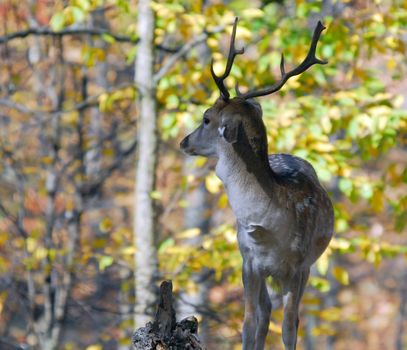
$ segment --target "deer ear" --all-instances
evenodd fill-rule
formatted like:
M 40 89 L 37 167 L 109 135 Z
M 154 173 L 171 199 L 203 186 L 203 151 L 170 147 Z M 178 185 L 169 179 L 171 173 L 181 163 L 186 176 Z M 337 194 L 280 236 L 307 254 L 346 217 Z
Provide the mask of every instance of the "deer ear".
M 233 143 L 237 142 L 239 130 L 241 123 L 241 121 L 236 118 L 229 118 L 225 120 L 224 120 L 221 125 L 218 129 L 220 136 L 224 138 L 227 142 L 232 143 Z

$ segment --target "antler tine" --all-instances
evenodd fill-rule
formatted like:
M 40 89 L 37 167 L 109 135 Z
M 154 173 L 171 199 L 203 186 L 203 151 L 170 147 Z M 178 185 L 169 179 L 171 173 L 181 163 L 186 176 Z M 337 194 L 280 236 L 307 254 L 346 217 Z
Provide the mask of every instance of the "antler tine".
M 214 61 L 212 58 L 211 65 L 211 73 L 214 80 L 220 91 L 222 98 L 227 101 L 229 99 L 230 95 L 227 89 L 224 84 L 224 80 L 229 76 L 236 55 L 244 53 L 244 48 L 237 50 L 235 46 L 235 41 L 238 17 L 236 17 L 234 22 L 229 51 L 225 71 L 222 76 L 217 76 L 214 71 Z
M 318 59 L 316 56 L 315 57 L 317 44 L 319 39 L 322 32 L 325 28 L 319 20 L 318 23 L 314 31 L 309 51 L 307 55 L 301 64 L 292 70 L 286 73 L 285 70 L 284 59 L 284 55 L 282 54 L 280 63 L 281 79 L 270 87 L 258 90 L 254 90 L 243 94 L 239 94 L 239 97 L 246 99 L 262 96 L 268 95 L 273 93 L 281 89 L 288 79 L 294 76 L 298 75 L 302 73 L 315 64 L 326 64 L 329 62 Z

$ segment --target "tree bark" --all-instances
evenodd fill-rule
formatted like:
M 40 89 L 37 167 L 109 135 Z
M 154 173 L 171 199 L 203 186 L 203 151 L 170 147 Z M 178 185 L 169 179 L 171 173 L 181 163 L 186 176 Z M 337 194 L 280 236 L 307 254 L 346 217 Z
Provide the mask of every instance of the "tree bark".
M 159 301 L 155 317 L 153 322 L 148 322 L 145 326 L 140 328 L 135 331 L 132 338 L 132 342 L 136 350 L 203 350 L 197 335 L 198 329 L 198 324 L 197 319 L 193 316 L 184 319 L 176 323 L 176 314 L 173 306 L 172 281 L 165 281 L 161 283 Z
M 135 82 L 138 89 L 139 122 L 138 129 L 138 138 L 139 142 L 138 153 L 138 160 L 136 166 L 136 186 L 135 197 L 134 230 L 133 236 L 136 248 L 135 259 L 135 293 L 136 297 L 135 308 L 135 327 L 141 327 L 151 320 L 153 307 L 156 302 L 155 283 L 158 273 L 158 267 L 156 245 L 155 205 L 151 194 L 155 189 L 155 177 L 157 158 L 157 145 L 158 141 L 157 130 L 157 117 L 155 93 L 156 87 L 153 79 L 154 47 L 154 17 L 149 0 L 140 0 L 138 6 L 138 33 L 140 38 L 137 57 L 135 64 Z

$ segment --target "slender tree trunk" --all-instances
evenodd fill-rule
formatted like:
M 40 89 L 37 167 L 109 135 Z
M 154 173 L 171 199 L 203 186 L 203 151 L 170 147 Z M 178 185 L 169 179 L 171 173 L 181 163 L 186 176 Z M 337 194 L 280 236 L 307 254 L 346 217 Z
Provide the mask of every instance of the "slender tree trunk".
M 156 245 L 156 230 L 154 201 L 151 195 L 155 188 L 155 175 L 157 159 L 157 144 L 158 140 L 157 129 L 157 117 L 155 93 L 155 85 L 153 79 L 153 72 L 154 54 L 153 50 L 154 28 L 154 17 L 149 0 L 140 0 L 138 6 L 138 31 L 140 39 L 135 66 L 135 82 L 138 89 L 139 120 L 138 135 L 139 144 L 138 151 L 138 159 L 136 167 L 136 183 L 134 225 L 134 240 L 136 248 L 135 259 L 135 293 L 136 297 L 135 308 L 135 328 L 143 326 L 152 319 L 153 311 L 156 300 L 155 286 L 158 275 L 158 267 Z
M 315 350 L 317 349 L 316 340 L 315 336 L 312 334 L 313 329 L 317 326 L 317 321 L 316 317 L 312 314 L 307 312 L 304 316 L 304 331 L 303 344 L 304 350 Z M 313 311 L 318 311 L 319 306 L 313 305 L 311 305 L 307 308 Z M 316 273 L 316 267 L 314 264 L 311 269 L 311 275 L 315 275 Z M 309 292 L 313 294 L 314 298 L 316 296 L 315 292 L 309 291 Z
M 43 294 L 44 300 L 44 313 L 36 327 L 38 332 L 41 346 L 44 350 L 53 350 L 58 348 L 61 331 L 61 322 L 65 313 L 65 306 L 66 298 L 61 299 L 60 297 L 63 293 L 58 273 L 55 269 L 51 256 L 51 251 L 55 249 L 54 234 L 55 236 L 56 212 L 55 204 L 60 178 L 57 169 L 61 137 L 60 115 L 58 114 L 50 121 L 50 130 L 46 143 L 48 150 L 48 156 L 51 160 L 47 170 L 46 184 L 47 196 L 47 204 L 45 214 L 45 222 L 46 226 L 44 234 L 44 245 L 48 252 L 42 263 L 42 267 L 44 274 Z M 64 99 L 64 89 L 63 85 L 64 77 L 63 44 L 60 38 L 56 43 L 58 51 L 54 67 L 49 72 L 50 82 L 47 88 L 47 94 L 54 110 L 60 110 Z
M 405 325 L 407 317 L 407 273 L 404 271 L 404 275 L 401 279 L 400 298 L 400 303 L 399 314 L 396 321 L 396 344 L 395 346 L 396 350 L 400 350 L 405 349 L 407 344 L 403 344 L 405 339 Z
M 89 138 L 90 146 L 85 155 L 85 163 L 86 175 L 91 178 L 97 177 L 101 169 L 101 157 L 102 159 L 100 140 L 102 133 L 102 120 L 103 116 L 100 111 L 98 106 L 89 108 L 90 123 L 88 127 L 89 133 Z M 94 81 L 96 85 L 104 89 L 109 88 L 107 78 L 108 66 L 107 57 L 102 61 L 96 63 L 93 69 L 94 73 Z M 109 30 L 109 26 L 105 14 L 105 8 L 101 7 L 93 11 L 90 16 L 89 27 L 99 28 Z M 99 48 L 106 52 L 107 52 L 108 46 L 107 42 L 99 37 L 94 38 L 89 34 L 89 45 L 92 47 Z
M 198 286 L 197 290 L 193 293 L 186 291 L 181 294 L 178 305 L 178 314 L 181 319 L 194 315 L 202 317 L 199 329 L 199 335 L 201 342 L 205 345 L 208 340 L 208 320 L 202 312 L 208 304 L 208 292 L 210 288 L 212 273 L 205 268 L 200 272 L 193 274 L 192 278 Z M 185 228 L 200 228 L 200 236 L 189 239 L 187 243 L 193 246 L 198 246 L 202 241 L 203 236 L 209 233 L 210 225 L 210 221 L 208 213 L 210 206 L 208 195 L 205 185 L 201 183 L 194 189 L 187 192 L 186 199 L 189 205 L 185 208 L 184 217 Z M 191 158 L 185 158 L 185 173 L 188 174 L 196 175 L 197 171 L 193 164 L 195 160 Z

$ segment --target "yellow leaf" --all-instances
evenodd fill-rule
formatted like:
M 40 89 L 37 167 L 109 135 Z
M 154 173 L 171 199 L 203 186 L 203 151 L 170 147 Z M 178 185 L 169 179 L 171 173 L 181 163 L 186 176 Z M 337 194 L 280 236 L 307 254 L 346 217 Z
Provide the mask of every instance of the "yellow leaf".
M 122 254 L 125 255 L 132 255 L 134 254 L 136 250 L 134 246 L 129 246 L 122 249 Z
M 177 234 L 177 238 L 183 239 L 192 238 L 198 236 L 200 233 L 201 232 L 199 228 L 190 228 L 192 229 L 188 229 Z
M 270 331 L 281 335 L 282 334 L 282 330 L 281 325 L 278 324 L 272 321 L 270 321 L 269 325 L 269 329 Z
M 242 11 L 242 18 L 248 19 L 251 18 L 262 18 L 264 14 L 264 13 L 262 10 L 254 8 L 247 8 Z
M 112 221 L 108 218 L 104 218 L 99 224 L 99 228 L 101 232 L 105 233 L 111 231 L 111 230 L 113 226 Z
M 335 148 L 331 143 L 317 142 L 312 145 L 312 146 L 316 151 L 323 152 L 330 152 L 335 150 Z
M 34 255 L 36 259 L 41 260 L 45 258 L 47 256 L 48 252 L 46 248 L 42 247 L 37 247 L 39 248 L 35 249 L 34 254 L 32 255 Z
M 78 123 L 79 115 L 77 111 L 71 111 L 71 112 L 63 114 L 62 118 L 62 122 L 71 125 L 76 125 L 77 121 Z
M 398 39 L 394 37 L 387 37 L 385 40 L 386 44 L 392 49 L 397 49 L 398 45 Z M 394 58 L 393 61 L 395 62 Z
M 404 99 L 403 95 L 399 94 L 400 95 L 394 96 L 396 97 L 392 99 L 393 103 L 393 106 L 397 108 L 401 108 L 403 104 L 404 100 Z
M 185 200 L 183 199 L 179 201 L 178 202 L 179 207 L 184 208 L 186 208 L 188 206 L 188 202 Z
M 222 193 L 222 194 L 219 198 L 218 203 L 218 207 L 222 209 L 226 207 L 228 203 L 228 198 L 226 193 Z
M 313 336 L 330 335 L 332 336 L 335 335 L 335 329 L 331 326 L 329 324 L 325 323 L 326 324 L 321 324 L 320 326 L 316 327 L 313 328 L 311 333 L 312 333 Z
M 389 70 L 393 70 L 395 69 L 397 64 L 395 59 L 392 56 L 386 63 L 386 65 Z
M 310 294 L 305 294 L 304 298 L 302 299 L 302 303 L 305 305 L 320 305 L 321 303 L 321 299 L 318 297 L 313 296 Z
M 210 250 L 213 246 L 213 240 L 208 238 L 206 240 L 205 238 L 202 244 L 203 248 L 207 250 Z
M 372 17 L 372 19 L 376 22 L 382 23 L 383 21 L 383 15 L 380 13 L 375 13 Z
M 109 95 L 106 93 L 104 93 L 100 95 L 98 99 L 99 105 L 99 110 L 102 112 L 104 112 L 108 110 L 108 101 Z
M 222 61 L 216 61 L 215 63 L 214 61 L 213 68 L 215 72 L 215 74 L 220 75 L 221 75 L 225 68 L 224 69 L 225 65 Z
M 331 247 L 334 249 L 341 249 L 345 250 L 350 248 L 351 244 L 350 242 L 345 239 L 341 238 L 333 238 L 330 244 L 330 248 Z
M 53 161 L 53 158 L 50 156 L 45 156 L 41 158 L 42 163 L 46 165 L 50 165 Z
M 27 175 L 37 174 L 38 173 L 38 169 L 36 167 L 32 166 L 24 166 L 23 169 L 24 174 Z
M 328 254 L 328 250 L 326 250 L 317 261 L 317 268 L 318 272 L 322 275 L 326 275 L 328 269 L 329 263 Z
M 319 314 L 320 317 L 327 321 L 331 321 L 332 322 L 341 320 L 342 316 L 341 313 L 341 309 L 337 307 L 331 307 L 321 311 Z
M 219 192 L 222 185 L 222 183 L 218 177 L 212 172 L 206 177 L 205 182 L 206 188 L 207 188 L 209 192 L 214 194 Z
M 33 238 L 29 237 L 26 239 L 26 243 L 27 251 L 30 253 L 34 252 L 34 251 L 37 247 L 37 240 Z
M 159 191 L 152 191 L 151 193 L 150 191 L 150 196 L 153 200 L 154 199 L 158 200 L 162 198 L 162 193 Z
M 207 158 L 203 157 L 197 157 L 195 160 L 194 165 L 197 167 L 201 167 L 205 165 L 207 161 Z
M 235 244 L 237 241 L 237 233 L 232 229 L 227 229 L 224 233 L 224 234 L 226 241 L 232 244 Z
M 85 349 L 88 350 L 102 350 L 103 348 L 102 346 L 97 344 L 94 344 L 89 346 Z
M 338 281 L 342 284 L 344 285 L 348 285 L 349 283 L 349 276 L 347 271 L 342 268 L 338 266 L 334 266 L 332 270 L 332 274 L 335 278 Z
M 371 203 L 373 210 L 377 213 L 382 212 L 384 208 L 384 196 L 383 191 L 379 190 L 381 189 L 376 189 L 373 194 L 371 201 Z
M 5 243 L 9 241 L 9 235 L 7 231 L 0 231 L 0 246 L 4 245 Z
M 217 49 L 219 45 L 219 43 L 217 39 L 213 38 L 208 38 L 207 41 L 208 46 L 211 48 Z

